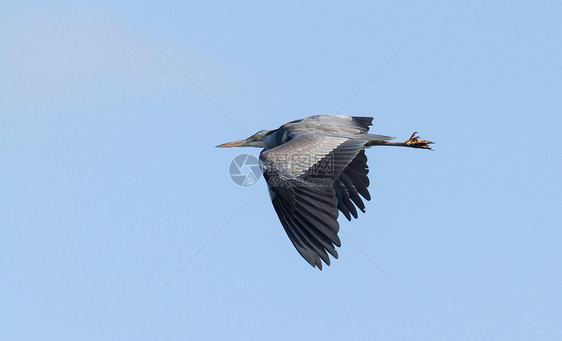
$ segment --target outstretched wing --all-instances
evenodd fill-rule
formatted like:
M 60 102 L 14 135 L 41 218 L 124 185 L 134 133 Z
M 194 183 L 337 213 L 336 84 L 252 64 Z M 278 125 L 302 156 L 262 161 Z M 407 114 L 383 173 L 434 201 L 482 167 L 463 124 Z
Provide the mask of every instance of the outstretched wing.
M 334 188 L 338 202 L 338 208 L 348 220 L 351 220 L 351 216 L 358 218 L 356 207 L 365 213 L 365 206 L 361 197 L 361 196 L 368 201 L 371 199 L 368 189 L 370 182 L 368 176 L 369 170 L 367 164 L 367 158 L 365 154 L 365 150 L 361 150 L 348 166 L 343 171 L 335 181 L 334 184 Z
M 260 164 L 264 172 L 264 176 L 268 184 L 271 199 L 276 212 L 289 238 L 302 257 L 314 267 L 318 266 L 322 270 L 322 261 L 329 265 L 330 261 L 328 253 L 337 259 L 338 255 L 335 246 L 340 246 L 341 242 L 337 234 L 339 230 L 338 217 L 338 201 L 334 184 L 346 168 L 359 153 L 367 141 L 366 139 L 353 139 L 302 133 L 296 135 L 289 141 L 277 147 L 263 151 L 260 155 Z

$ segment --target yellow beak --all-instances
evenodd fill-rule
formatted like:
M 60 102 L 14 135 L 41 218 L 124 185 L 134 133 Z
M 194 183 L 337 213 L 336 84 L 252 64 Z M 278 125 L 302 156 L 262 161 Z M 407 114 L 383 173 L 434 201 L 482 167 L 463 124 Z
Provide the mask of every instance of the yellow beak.
M 215 147 L 222 148 L 239 147 L 244 146 L 246 142 L 246 140 L 238 140 L 240 141 L 236 141 L 225 143 L 217 146 Z

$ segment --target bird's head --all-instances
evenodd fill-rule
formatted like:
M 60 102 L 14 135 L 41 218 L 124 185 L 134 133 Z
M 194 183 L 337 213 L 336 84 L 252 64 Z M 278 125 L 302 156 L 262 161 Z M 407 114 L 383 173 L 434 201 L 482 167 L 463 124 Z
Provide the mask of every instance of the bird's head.
M 275 132 L 271 130 L 262 130 L 245 139 L 222 144 L 215 147 L 223 148 L 236 147 L 250 147 L 265 148 L 267 145 L 267 141 L 272 132 Z

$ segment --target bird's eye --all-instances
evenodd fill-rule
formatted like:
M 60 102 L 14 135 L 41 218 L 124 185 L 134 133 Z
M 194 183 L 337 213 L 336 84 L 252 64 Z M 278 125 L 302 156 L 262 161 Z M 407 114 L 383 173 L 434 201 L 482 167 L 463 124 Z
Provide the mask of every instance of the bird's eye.
M 257 141 L 261 138 L 259 136 L 255 136 L 254 139 L 256 141 Z

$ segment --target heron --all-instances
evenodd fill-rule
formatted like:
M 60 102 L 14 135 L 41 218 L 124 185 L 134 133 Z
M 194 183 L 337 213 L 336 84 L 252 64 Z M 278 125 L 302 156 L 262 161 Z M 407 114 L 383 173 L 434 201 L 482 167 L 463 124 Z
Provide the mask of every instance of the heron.
M 357 208 L 365 214 L 365 205 L 362 199 L 370 200 L 367 158 L 364 149 L 374 146 L 397 146 L 432 150 L 430 146 L 434 142 L 421 139 L 415 131 L 406 142 L 391 142 L 394 137 L 368 133 L 373 117 L 367 117 L 332 115 L 316 115 L 286 123 L 274 130 L 261 130 L 246 139 L 222 144 L 216 147 L 222 148 L 237 147 L 253 147 L 262 148 L 259 158 L 259 165 L 266 181 L 274 209 L 288 237 L 300 255 L 312 266 L 322 270 L 322 262 L 329 266 L 330 260 L 329 254 L 337 260 L 338 254 L 336 247 L 341 247 L 338 218 L 340 212 L 350 221 L 358 218 Z

